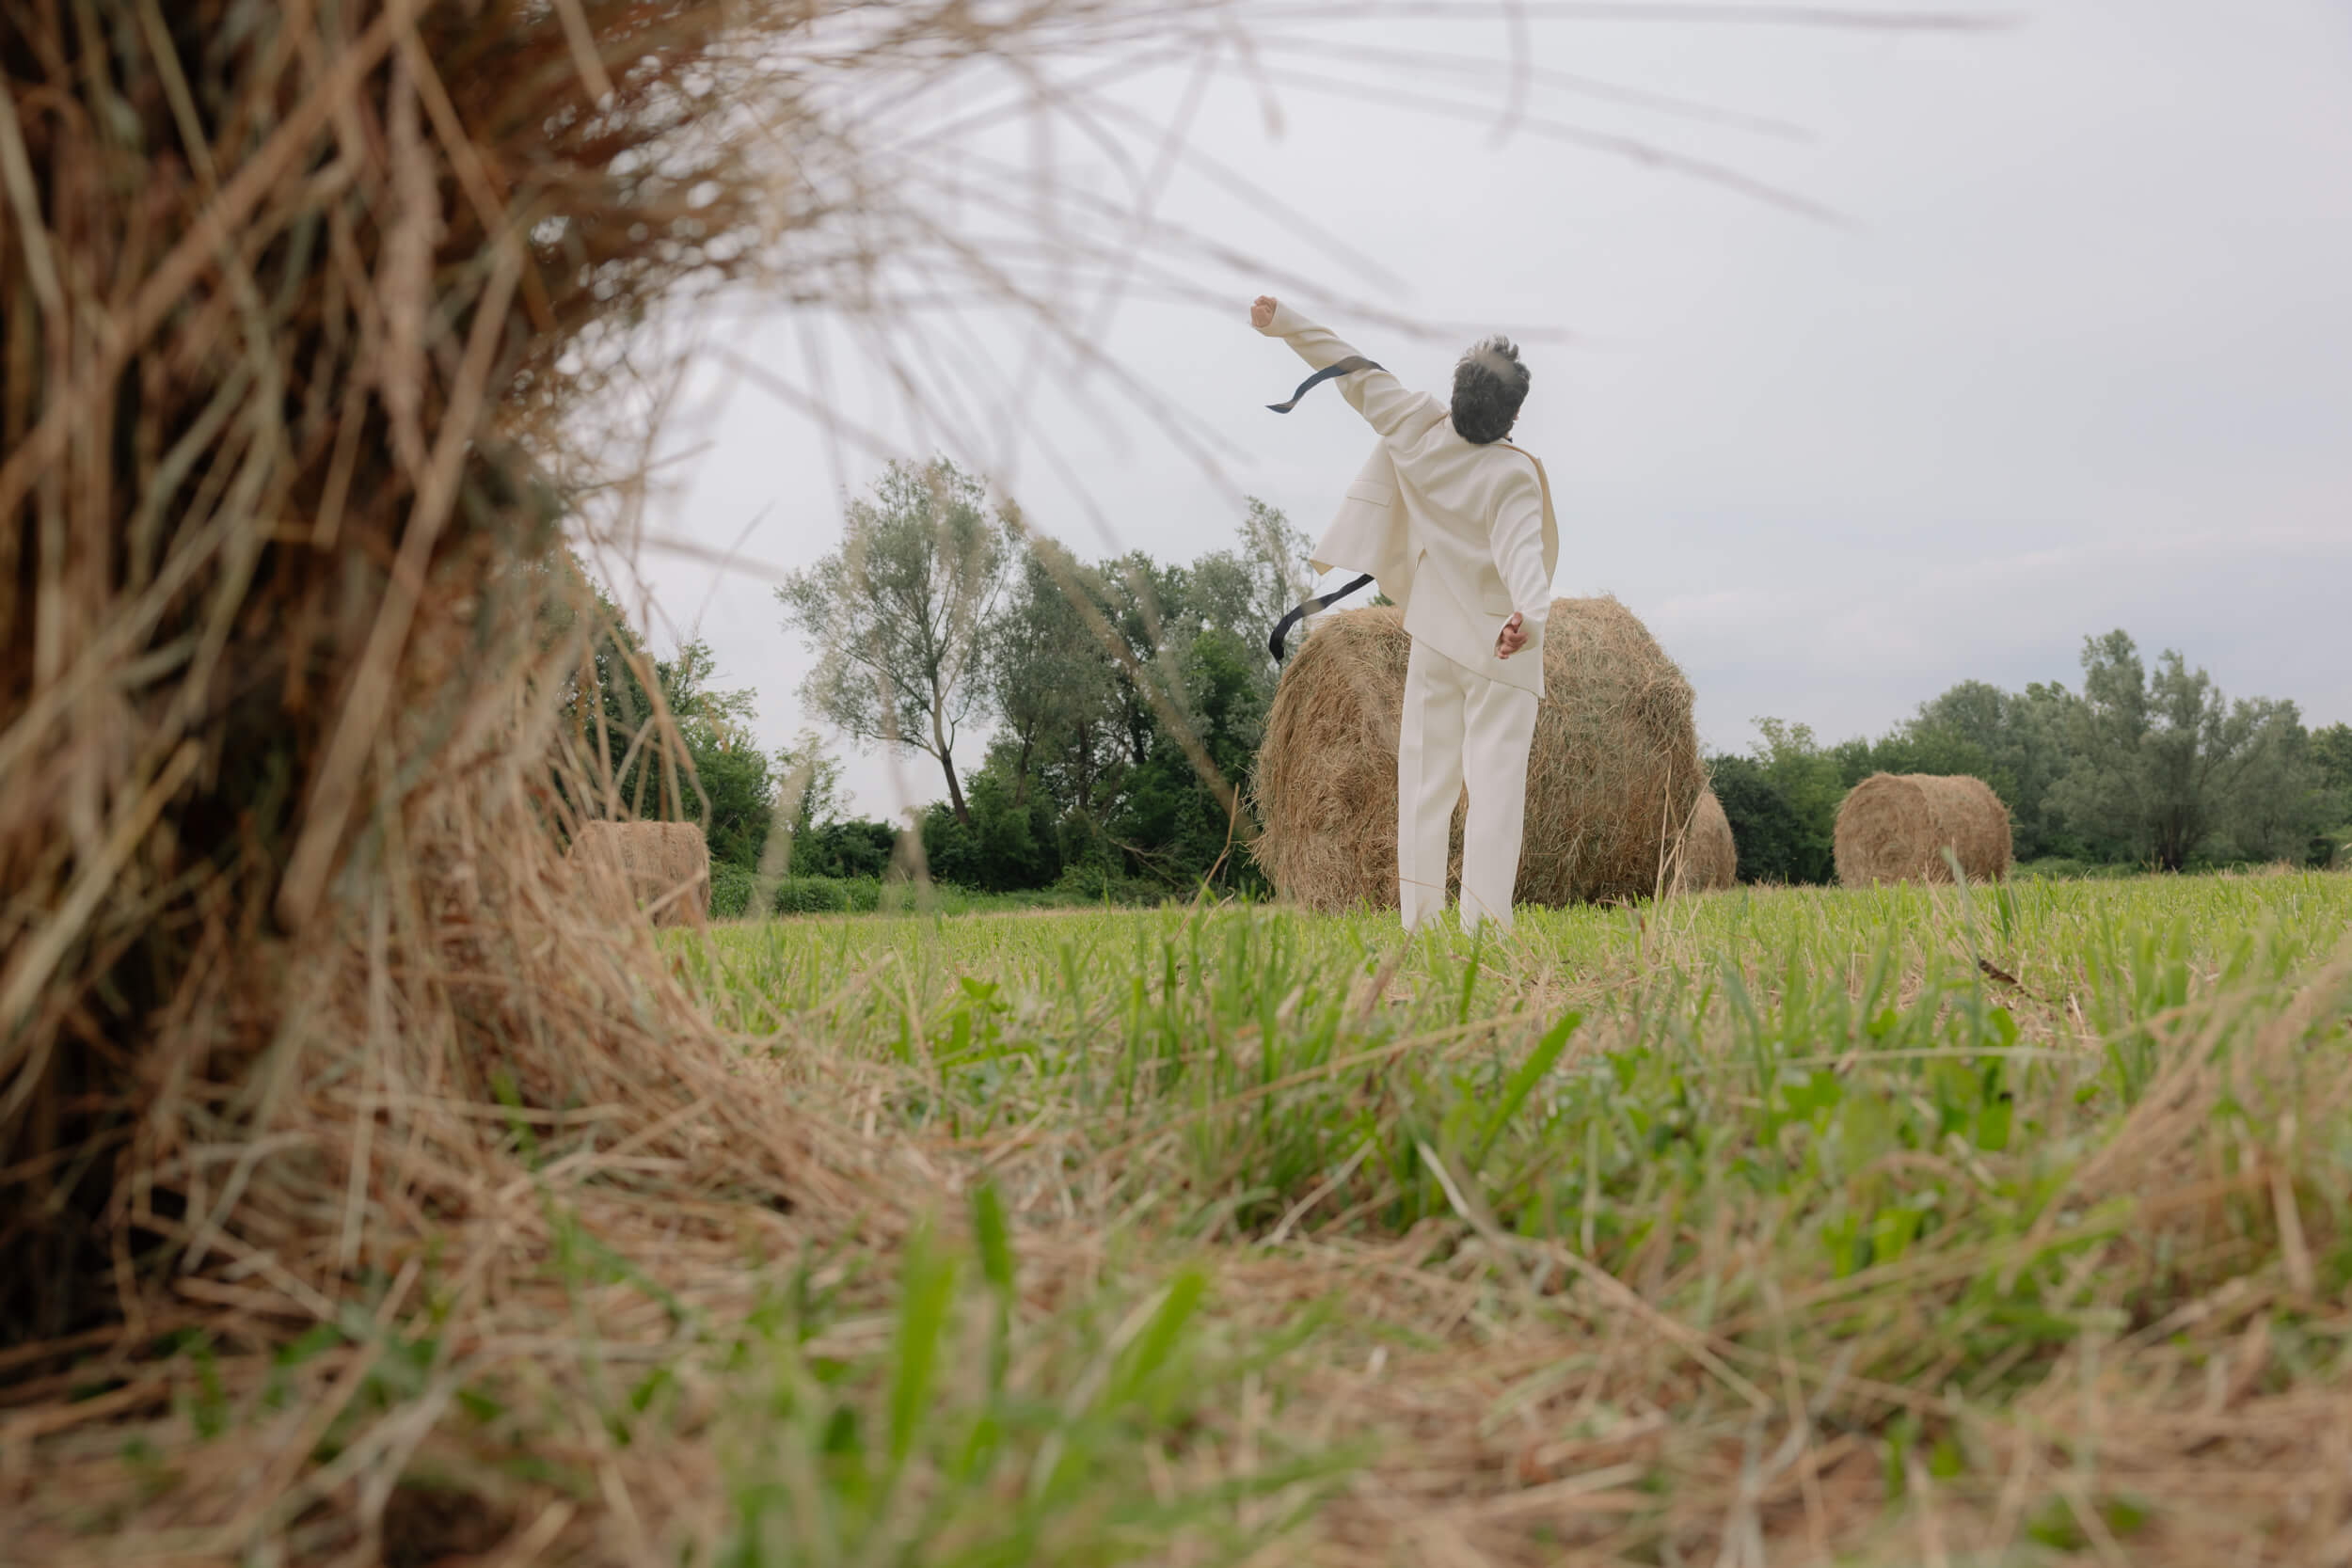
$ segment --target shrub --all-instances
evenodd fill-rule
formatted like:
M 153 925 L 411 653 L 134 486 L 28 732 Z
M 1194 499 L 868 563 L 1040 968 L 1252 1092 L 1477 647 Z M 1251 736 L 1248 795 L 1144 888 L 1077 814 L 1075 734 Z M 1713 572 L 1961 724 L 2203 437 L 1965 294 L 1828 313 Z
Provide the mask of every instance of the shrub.
M 1059 872 L 1058 847 L 1051 806 L 1041 795 L 1016 800 L 1017 790 L 993 769 L 974 774 L 968 793 L 969 823 L 959 819 L 945 803 L 935 804 L 923 819 L 920 831 L 927 863 L 934 879 L 976 890 L 998 893 L 1049 886 Z
M 790 864 L 796 876 L 838 879 L 866 878 L 879 879 L 891 863 L 898 830 L 884 822 L 860 819 L 824 822 L 794 837 Z
M 790 877 L 778 883 L 771 905 L 777 914 L 872 912 L 881 907 L 885 890 L 878 879 L 871 878 Z
M 820 877 L 787 878 L 777 885 L 772 902 L 773 912 L 781 914 L 840 912 L 848 908 L 842 879 Z
M 724 862 L 713 863 L 710 875 L 709 915 L 713 918 L 723 919 L 742 918 L 751 911 L 755 887 L 755 875 L 745 866 Z
M 1824 823 L 1810 820 L 1791 800 L 1783 781 L 1767 766 L 1748 756 L 1724 755 L 1708 759 L 1711 785 L 1730 825 L 1737 847 L 1739 881 L 1753 883 L 1819 883 L 1833 874 L 1832 844 Z
M 1069 864 L 1049 891 L 1052 902 L 1058 904 L 1107 902 L 1120 905 L 1152 906 L 1171 895 L 1168 887 L 1123 877 L 1100 860 L 1090 859 Z

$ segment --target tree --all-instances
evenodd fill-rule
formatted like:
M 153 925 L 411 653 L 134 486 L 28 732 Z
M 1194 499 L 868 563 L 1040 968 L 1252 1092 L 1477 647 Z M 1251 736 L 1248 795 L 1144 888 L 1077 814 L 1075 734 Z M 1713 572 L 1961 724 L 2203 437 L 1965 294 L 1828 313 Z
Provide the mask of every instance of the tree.
M 1263 885 L 1262 872 L 1241 850 L 1247 841 L 1229 809 L 1200 775 L 1186 749 L 1172 736 L 1162 733 L 1139 768 L 1113 831 L 1137 871 L 1155 879 L 1183 885 L 1215 872 L 1222 885 Z M 1243 792 L 1263 734 L 1268 700 L 1257 677 L 1258 650 L 1232 633 L 1213 627 L 1195 636 L 1182 661 L 1182 710 L 1210 761 L 1235 791 Z
M 692 764 L 693 779 L 685 784 L 679 817 L 700 819 L 714 861 L 754 868 L 758 863 L 773 817 L 773 792 L 769 762 L 753 735 L 756 698 L 750 689 L 714 689 L 715 660 L 707 644 L 696 638 L 684 643 L 674 659 L 655 662 L 657 683 Z
M 1060 870 L 1052 808 L 1041 797 L 1021 801 L 999 768 L 984 766 L 973 778 L 970 819 L 961 821 L 942 806 L 933 805 L 919 828 L 927 864 L 938 879 L 996 893 L 1050 885 Z
M 769 764 L 752 736 L 756 695 L 749 689 L 715 689 L 715 659 L 707 642 L 690 638 L 670 659 L 649 659 L 640 640 L 602 587 L 581 574 L 592 593 L 593 620 L 585 665 L 571 674 L 563 700 L 564 722 L 572 745 L 585 750 L 604 794 L 579 804 L 592 815 L 699 822 L 715 861 L 749 866 L 757 864 L 771 820 L 773 800 Z M 557 632 L 572 625 L 568 609 L 549 626 Z M 673 731 L 684 755 L 670 745 Z
M 893 864 L 899 830 L 890 824 L 865 819 L 825 821 L 812 826 L 805 834 L 806 843 L 795 836 L 790 872 L 794 877 L 882 878 Z
M 778 816 L 795 836 L 837 819 L 843 803 L 841 762 L 827 752 L 819 736 L 812 729 L 803 729 L 793 743 L 779 748 L 774 758 L 778 787 Z
M 2311 733 L 2311 758 L 2320 772 L 2321 786 L 2327 797 L 2327 820 L 2336 824 L 2352 822 L 2352 724 L 2340 721 Z
M 2010 809 L 2015 854 L 2023 861 L 2057 854 L 2080 854 L 2084 847 L 2052 817 L 2047 805 L 2050 787 L 2069 768 L 2077 698 L 2058 684 L 2034 683 L 2019 693 L 2007 692 L 1983 682 L 1967 680 L 1925 704 L 1883 748 L 1887 770 L 1969 774 L 1982 779 Z
M 1121 661 L 1116 704 L 1119 738 L 1130 766 L 1140 767 L 1149 759 L 1159 733 L 1160 714 L 1154 692 L 1164 701 L 1182 687 L 1181 659 L 1191 640 L 1182 630 L 1189 621 L 1197 629 L 1200 618 L 1191 603 L 1189 573 L 1183 566 L 1162 565 L 1139 551 L 1103 563 L 1098 574 L 1106 593 L 1105 620 L 1126 643 L 1127 660 Z
M 1755 757 L 1724 755 L 1708 760 L 1710 785 L 1729 822 L 1738 852 L 1738 877 L 1743 882 L 1786 884 L 1820 879 L 1817 834 L 1805 824 L 1762 763 Z
M 1809 726 L 1767 717 L 1754 721 L 1763 738 L 1753 751 L 1760 772 L 1786 803 L 1796 824 L 1788 846 L 1786 880 L 1795 883 L 1822 883 L 1834 878 L 1834 827 L 1836 809 L 1853 780 L 1848 774 L 1868 772 L 1866 743 L 1863 757 L 1842 756 L 1820 747 Z
M 2322 835 L 2311 847 L 2314 864 L 2341 863 L 2352 850 L 2352 725 L 2339 721 L 2311 734 L 2311 756 L 2321 779 L 2318 813 Z
M 1001 723 L 990 757 L 1012 782 L 1012 801 L 1024 805 L 1050 762 L 1073 749 L 1090 761 L 1118 715 L 1120 672 L 1072 594 L 1089 594 L 1099 612 L 1110 597 L 1098 574 L 1078 562 L 1064 546 L 1048 537 L 1028 538 L 1000 611 L 990 627 L 985 652 L 987 679 Z M 1082 786 L 1073 805 L 1083 805 L 1089 790 Z
M 2238 705 L 2251 721 L 2245 754 L 2233 787 L 2222 800 L 2218 822 L 2237 854 L 2244 859 L 2304 861 L 2312 852 L 2312 839 L 2329 820 L 2325 771 L 2313 756 L 2310 734 L 2301 723 L 2296 705 L 2287 700 L 2257 698 Z
M 1246 498 L 1239 547 L 1207 553 L 1189 567 L 1185 610 L 1200 630 L 1216 629 L 1232 635 L 1251 655 L 1251 662 L 1268 697 L 1279 674 L 1265 642 L 1275 622 L 1305 597 L 1311 581 L 1304 565 L 1311 543 L 1288 523 L 1284 514 L 1255 498 Z
M 893 461 L 875 483 L 872 496 L 849 504 L 842 546 L 807 570 L 790 574 L 777 591 L 787 628 L 798 630 L 819 661 L 802 688 L 806 705 L 858 741 L 882 741 L 930 754 L 941 767 L 953 814 L 968 825 L 971 816 L 952 753 L 961 727 L 982 710 L 988 694 L 980 662 L 989 625 L 1011 562 L 1004 529 L 987 515 L 981 483 L 943 458 L 919 467 Z
M 2177 650 L 2165 650 L 2152 677 L 2130 637 L 2120 629 L 2084 641 L 2084 694 L 2075 719 L 2075 757 L 2049 796 L 2056 814 L 2086 835 L 2123 846 L 2166 870 L 2179 870 L 2223 828 L 2254 834 L 2265 846 L 2294 832 L 2308 835 L 2321 803 L 2319 769 L 2311 763 L 2294 705 L 2265 700 L 2229 702 L 2202 669 L 2191 671 Z

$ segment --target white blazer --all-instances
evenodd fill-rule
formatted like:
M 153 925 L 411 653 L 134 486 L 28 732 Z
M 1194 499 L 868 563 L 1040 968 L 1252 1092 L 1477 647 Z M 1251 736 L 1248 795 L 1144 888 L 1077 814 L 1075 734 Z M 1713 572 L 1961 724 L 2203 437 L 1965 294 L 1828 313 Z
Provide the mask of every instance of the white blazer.
M 1406 632 L 1451 660 L 1502 684 L 1543 694 L 1542 638 L 1559 556 L 1557 529 L 1543 467 L 1530 454 L 1504 442 L 1470 444 L 1453 431 L 1449 405 L 1425 393 L 1409 392 L 1385 370 L 1364 369 L 1336 378 L 1342 393 L 1381 436 L 1310 560 L 1316 570 L 1345 569 L 1374 574 L 1383 594 L 1405 609 Z M 1282 305 L 1264 334 L 1282 338 L 1315 370 L 1357 354 L 1347 343 Z M 1528 644 L 1507 661 L 1495 657 L 1494 640 L 1513 610 L 1520 612 Z

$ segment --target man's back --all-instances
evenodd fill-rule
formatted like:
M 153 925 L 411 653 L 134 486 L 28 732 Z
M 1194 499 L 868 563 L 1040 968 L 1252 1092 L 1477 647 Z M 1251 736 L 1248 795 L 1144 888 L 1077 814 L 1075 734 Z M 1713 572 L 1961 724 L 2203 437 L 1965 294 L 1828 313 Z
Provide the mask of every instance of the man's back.
M 1410 642 L 1398 730 L 1396 863 L 1400 914 L 1408 931 L 1440 915 L 1446 899 L 1449 828 L 1457 798 L 1468 791 L 1460 879 L 1464 927 L 1510 923 L 1524 829 L 1528 762 L 1542 693 L 1542 636 L 1557 545 L 1540 464 L 1503 443 L 1527 391 L 1528 376 L 1512 345 L 1498 337 L 1473 346 L 1456 366 L 1451 404 L 1410 391 L 1329 333 L 1263 296 L 1252 305 L 1252 325 L 1289 342 L 1323 377 L 1338 376 L 1343 395 L 1379 433 L 1380 442 L 1316 549 L 1313 564 L 1374 572 L 1404 610 Z
M 1340 390 L 1380 436 L 1380 449 L 1350 486 L 1340 531 L 1385 537 L 1385 544 L 1358 549 L 1360 559 L 1343 562 L 1317 552 L 1318 564 L 1346 564 L 1379 575 L 1383 591 L 1406 607 L 1407 631 L 1446 657 L 1497 681 L 1542 693 L 1541 637 L 1557 551 L 1538 466 L 1527 453 L 1502 441 L 1472 443 L 1456 432 L 1448 406 L 1431 395 L 1407 389 L 1387 371 L 1369 366 L 1342 377 Z M 1263 331 L 1281 338 L 1317 369 L 1359 356 L 1335 335 L 1281 306 Z M 1522 616 L 1531 656 L 1506 661 L 1495 656 L 1496 626 L 1516 611 Z

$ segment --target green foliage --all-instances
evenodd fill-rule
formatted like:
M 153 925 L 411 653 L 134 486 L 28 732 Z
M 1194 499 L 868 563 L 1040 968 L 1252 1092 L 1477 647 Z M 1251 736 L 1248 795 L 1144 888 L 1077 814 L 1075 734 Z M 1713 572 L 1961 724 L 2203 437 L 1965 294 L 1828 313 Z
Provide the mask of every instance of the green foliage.
M 1129 855 L 1136 869 L 1173 884 L 1200 878 L 1216 868 L 1220 886 L 1263 888 L 1263 874 L 1235 847 L 1240 842 L 1232 802 L 1221 802 L 1200 777 L 1190 752 L 1174 737 L 1162 734 L 1135 775 L 1112 831 L 1122 843 L 1136 847 Z M 1256 660 L 1233 631 L 1212 626 L 1194 637 L 1182 665 L 1184 711 L 1199 748 L 1238 792 L 1247 785 L 1272 694 Z
M 739 918 L 751 911 L 756 890 L 756 877 L 753 870 L 739 864 L 714 860 L 711 872 L 709 912 L 713 918 L 726 919 Z
M 1756 752 L 1765 777 L 1787 803 L 1800 829 L 1792 882 L 1821 883 L 1834 879 L 1833 837 L 1836 810 L 1850 787 L 1870 772 L 1866 747 L 1851 741 L 1836 752 L 1822 749 L 1808 725 L 1767 718 L 1756 721 L 1762 737 Z
M 2318 811 L 2322 826 L 2312 841 L 2307 858 L 2314 866 L 2352 863 L 2352 724 L 2339 722 L 2311 733 L 2311 758 L 2319 772 L 2321 795 Z
M 988 673 L 999 721 L 989 764 L 1012 782 L 1016 797 L 1025 803 L 1033 789 L 1041 789 L 1077 808 L 1099 805 L 1098 792 L 1116 758 L 1121 669 L 1089 626 L 1089 617 L 1109 614 L 1112 594 L 1101 572 L 1084 565 L 1060 543 L 1043 536 L 1025 537 L 1012 587 L 987 637 Z
M 1890 759 L 1886 770 L 1966 774 L 1981 778 L 2011 810 L 2014 852 L 2021 860 L 2082 852 L 2082 842 L 2053 817 L 2046 803 L 2051 785 L 2069 765 L 2072 730 L 2081 700 L 2059 685 L 2036 683 L 2014 694 L 1974 681 L 1961 683 L 1927 704 L 1898 734 L 1920 749 L 1898 766 Z
M 1235 1480 L 1205 1478 L 1195 1453 L 1214 1441 L 1214 1418 L 1283 1347 L 1235 1349 L 1204 1334 L 1209 1281 L 1198 1269 L 1178 1269 L 1153 1290 L 1107 1289 L 1049 1317 L 1027 1311 L 1017 1294 L 1006 1214 L 993 1188 L 982 1185 L 974 1205 L 977 1267 L 925 1226 L 898 1247 L 898 1284 L 886 1338 L 874 1349 L 838 1349 L 850 1312 L 803 1268 L 788 1291 L 772 1291 L 755 1307 L 727 1355 L 729 1395 L 721 1411 L 730 1455 L 730 1538 L 717 1560 L 723 1568 L 781 1568 L 855 1561 L 889 1568 L 1009 1568 L 1015 1564 L 1240 1560 L 1284 1532 L 1345 1464 L 1343 1451 L 1310 1457 L 1284 1452 Z
M 2330 792 L 2335 809 L 2340 817 L 2352 817 L 2352 723 L 2338 722 L 2311 733 L 2311 758 L 2319 770 L 2323 788 Z
M 794 743 L 778 749 L 775 758 L 777 787 L 776 817 L 789 834 L 803 836 L 810 829 L 837 821 L 843 802 L 842 764 L 827 751 L 816 731 L 803 729 Z
M 1850 786 L 1874 770 L 1873 750 L 1867 742 L 1851 741 L 1833 750 L 1822 748 L 1808 726 L 1765 717 L 1756 721 L 1763 737 L 1751 757 L 1719 756 L 1708 760 L 1711 782 L 1739 847 L 1739 877 L 1745 882 L 1815 884 L 1834 879 L 1833 834 L 1836 810 Z
M 960 818 L 968 815 L 953 753 L 961 727 L 984 711 L 987 696 L 984 664 L 991 622 L 1011 564 L 1004 519 L 990 520 L 981 482 L 941 457 L 921 467 L 892 461 L 867 496 L 850 502 L 841 546 L 806 570 L 790 574 L 777 591 L 787 628 L 798 631 L 818 660 L 801 689 L 807 707 L 856 740 L 903 747 L 932 756 L 941 768 L 951 808 Z
M 2150 673 L 2129 637 L 2119 631 L 2086 641 L 2084 693 L 2040 682 L 2013 694 L 1979 682 L 1963 682 L 1923 705 L 1914 717 L 1883 737 L 1822 746 L 1806 726 L 1763 718 L 1754 756 L 1710 758 L 1714 785 L 1739 843 L 1743 881 L 1826 882 L 1834 879 L 1833 823 L 1846 790 L 1872 772 L 1958 774 L 1982 779 L 2010 809 L 2014 855 L 2052 876 L 2100 864 L 2189 866 L 2282 860 L 2327 865 L 2337 847 L 2325 829 L 2340 821 L 2352 840 L 2352 725 L 2308 733 L 2293 703 L 2266 698 L 2229 702 L 2173 651 Z
M 1011 1132 L 1052 1129 L 1051 1170 L 1088 1169 L 1179 1247 L 1236 1241 L 1263 1258 L 1305 1239 L 1314 1259 L 1425 1237 L 1430 1276 L 1489 1281 L 1480 1335 L 1510 1344 L 1504 1315 L 1554 1309 L 1515 1284 L 1511 1255 L 1645 1284 L 1643 1312 L 1704 1323 L 1723 1360 L 1765 1387 L 1792 1359 L 1872 1431 L 1888 1417 L 1868 1388 L 1931 1386 L 1992 1418 L 2040 1388 L 2090 1332 L 2169 1320 L 2238 1276 L 2268 1277 L 2281 1253 L 2261 1160 L 2284 1159 L 2298 1193 L 2340 1191 L 2342 1108 L 2285 1153 L 2247 1143 L 2333 1074 L 2348 1025 L 2325 966 L 2352 913 L 2352 879 L 2302 877 L 2026 881 L 1974 903 L 1915 888 L 1725 896 L 1695 903 L 1670 934 L 1602 910 L 1528 911 L 1501 948 L 1435 935 L 1403 942 L 1382 916 L 1325 917 L 1255 909 L 743 929 L 677 949 L 723 1020 L 753 1039 L 819 1018 L 837 1049 L 914 1067 L 898 1113 L 920 1134 L 995 1148 Z M 2217 1063 L 2211 1111 L 2177 1119 L 2185 1182 L 2261 1182 L 2228 1251 L 2173 1246 L 2201 1223 L 2164 1204 L 2138 1217 L 2124 1162 L 2171 1159 L 2136 1148 L 2139 1097 Z M 1379 1290 L 1338 1304 L 1351 1376 L 1370 1343 L 1404 1339 L 1428 1322 L 1424 1294 Z M 1949 1481 L 1972 1459 L 1942 1433 L 1894 1430 L 1891 1459 Z M 1001 1212 L 981 1204 L 978 1277 L 1009 1274 Z M 886 966 L 904 981 L 843 999 L 840 973 Z M 1691 1443 L 1689 1479 L 1721 1476 L 1713 1429 Z M 2166 1344 L 2109 1341 L 2114 1353 L 2176 1366 Z M 1580 1016 L 1539 1002 L 1570 977 L 1584 999 Z M 2226 1356 L 2245 1331 L 2230 1318 L 2204 1343 Z M 2314 1259 L 2331 1293 L 2347 1266 L 2330 1248 Z M 1377 972 L 1389 1000 L 1366 1009 L 1362 982 Z M 1116 1204 L 1102 1225 L 1142 1225 Z M 1552 1356 L 1543 1376 L 1582 1377 Z
M 1730 825 L 1737 847 L 1740 880 L 1765 884 L 1791 884 L 1821 880 L 1819 835 L 1800 816 L 1761 761 L 1752 757 L 1727 755 L 1708 759 L 1710 783 Z
M 707 734 L 690 727 L 688 736 L 694 775 L 708 809 L 703 819 L 712 861 L 749 869 L 758 865 L 773 821 L 773 793 L 768 760 L 741 730 Z
M 891 738 L 939 758 L 947 797 L 918 818 L 926 863 L 938 881 L 986 894 L 1045 891 L 1124 898 L 1190 891 L 1205 878 L 1226 892 L 1263 887 L 1232 807 L 1244 795 L 1279 673 L 1263 647 L 1264 631 L 1304 591 L 1305 541 L 1274 508 L 1248 500 L 1235 545 L 1176 565 L 1136 553 L 1089 564 L 1007 512 L 990 528 L 977 483 L 941 461 L 921 469 L 895 465 L 850 512 L 842 548 L 779 590 L 788 619 L 820 657 L 803 694 L 813 708 L 856 739 Z M 810 736 L 778 757 L 784 801 L 803 801 L 792 815 L 794 874 L 876 876 L 889 863 L 890 841 L 858 832 L 828 839 L 837 782 Z M 986 715 L 996 722 L 983 765 L 967 778 L 954 757 L 958 728 Z
M 777 883 L 771 903 L 774 914 L 831 915 L 956 916 L 1030 910 L 1081 908 L 1104 904 L 1134 905 L 1153 903 L 1159 891 L 1140 884 L 1114 884 L 1106 890 L 1083 887 L 1068 877 L 1049 887 L 1001 893 L 981 892 L 941 881 L 926 887 L 902 879 L 879 880 L 868 878 L 787 877 Z
M 997 892 L 1046 887 L 1058 877 L 1061 867 L 1052 806 L 1041 792 L 1022 800 L 1015 784 L 993 765 L 973 776 L 966 817 L 961 820 L 945 803 L 934 805 L 920 824 L 925 858 L 932 877 L 966 887 Z
M 880 879 L 892 866 L 898 831 L 888 823 L 864 819 L 821 822 L 793 835 L 788 870 L 793 877 Z
M 778 914 L 871 912 L 881 906 L 882 883 L 876 879 L 856 877 L 803 876 L 795 874 L 778 881 L 772 898 L 772 911 Z
M 2052 811 L 2112 858 L 2138 858 L 2169 871 L 2183 869 L 2195 858 L 2302 858 L 2325 809 L 2324 778 L 2293 703 L 2270 699 L 2228 701 L 2202 669 L 2191 671 L 2178 651 L 2166 650 L 2152 674 L 2128 635 L 2119 630 L 2084 641 L 2084 696 L 2074 715 L 2072 762 L 2049 791 Z
M 1306 543 L 1275 509 L 1248 501 L 1234 547 L 1207 552 L 1188 564 L 1162 563 L 1138 553 L 1088 564 L 1057 542 L 1008 525 L 1014 546 L 1006 588 L 979 633 L 980 673 L 997 724 L 987 757 L 967 790 L 924 815 L 919 825 L 930 875 L 944 882 L 984 893 L 1057 890 L 1058 895 L 1128 899 L 1189 892 L 1205 877 L 1226 891 L 1263 888 L 1263 879 L 1243 850 L 1249 836 L 1230 807 L 1246 788 L 1279 673 L 1262 644 L 1266 627 L 1304 591 L 1300 577 Z M 1202 760 L 1226 783 L 1223 794 L 1202 775 Z
M 715 660 L 707 643 L 690 638 L 670 659 L 653 659 L 604 589 L 590 581 L 594 603 L 585 670 L 573 673 L 564 693 L 559 721 L 586 762 L 594 797 L 575 803 L 588 816 L 694 821 L 704 828 L 714 863 L 755 868 L 763 853 L 774 810 L 771 767 L 751 736 L 755 696 L 749 689 L 714 689 Z

